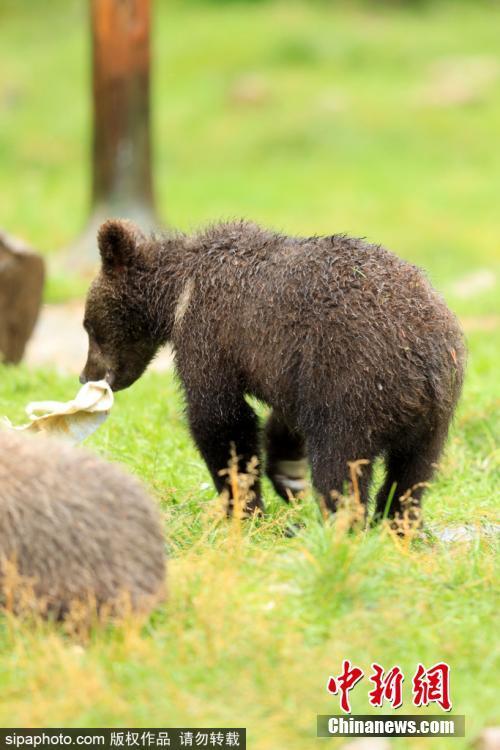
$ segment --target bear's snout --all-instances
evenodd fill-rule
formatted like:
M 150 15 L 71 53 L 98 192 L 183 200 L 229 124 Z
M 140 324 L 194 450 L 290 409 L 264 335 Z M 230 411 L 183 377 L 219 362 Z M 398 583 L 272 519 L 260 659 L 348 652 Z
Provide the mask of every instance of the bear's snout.
M 108 361 L 104 358 L 102 354 L 95 344 L 91 340 L 89 348 L 87 359 L 84 367 L 81 372 L 79 379 L 80 383 L 84 384 L 90 381 L 92 382 L 106 379 L 111 386 L 115 377 L 111 378 L 111 369 Z

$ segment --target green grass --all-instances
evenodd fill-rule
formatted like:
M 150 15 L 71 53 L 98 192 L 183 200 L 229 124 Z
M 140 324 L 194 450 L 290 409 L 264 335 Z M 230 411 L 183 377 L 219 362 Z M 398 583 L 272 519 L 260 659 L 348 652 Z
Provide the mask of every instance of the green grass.
M 212 3 L 157 2 L 155 24 L 155 171 L 160 209 L 166 221 L 184 229 L 221 217 L 244 215 L 292 233 L 349 231 L 384 243 L 424 267 L 466 324 L 470 354 L 465 390 L 439 475 L 425 499 L 426 520 L 431 527 L 472 521 L 480 526 L 498 513 L 498 370 L 498 283 L 473 290 L 472 275 L 484 270 L 498 275 L 498 210 L 500 105 L 498 39 L 500 8 L 492 3 L 435 4 L 416 10 L 312 2 Z M 321 520 L 311 497 L 299 509 L 286 509 L 265 484 L 270 517 L 238 534 L 230 524 L 216 522 L 217 503 L 205 468 L 190 439 L 183 414 L 181 393 L 172 376 L 149 374 L 118 398 L 111 418 L 88 444 L 105 456 L 124 464 L 147 483 L 162 509 L 170 553 L 169 600 L 144 624 L 94 631 L 84 649 L 54 627 L 0 622 L 0 725 L 247 725 L 252 750 L 315 747 L 315 714 L 338 711 L 338 701 L 325 693 L 326 680 L 347 658 L 367 669 L 372 661 L 406 670 L 404 710 L 411 712 L 409 685 L 418 660 L 428 666 L 443 658 L 451 664 L 454 713 L 466 713 L 468 738 L 453 743 L 461 749 L 482 726 L 500 721 L 494 675 L 498 667 L 498 578 L 494 540 L 484 535 L 470 545 L 417 544 L 409 549 L 379 530 L 347 537 Z M 82 283 L 59 268 L 56 251 L 77 235 L 86 221 L 89 132 L 86 3 L 8 1 L 0 7 L 0 226 L 29 240 L 52 260 L 46 299 L 55 302 L 82 294 Z M 24 367 L 0 369 L 0 413 L 20 422 L 29 400 L 72 398 L 77 387 L 76 379 Z M 443 101 L 450 86 L 435 72 L 444 59 L 467 81 L 470 69 L 483 71 L 460 103 L 437 106 L 431 95 L 437 85 Z M 366 680 L 351 693 L 355 712 L 368 711 Z M 298 518 L 306 524 L 295 539 L 286 539 L 283 530 Z M 393 742 L 396 748 L 423 748 L 429 742 L 409 739 Z M 449 740 L 432 739 L 432 748 L 449 748 Z M 456 283 L 470 279 L 465 292 Z
M 265 485 L 270 517 L 245 529 L 241 538 L 229 523 L 216 521 L 217 503 L 205 468 L 189 439 L 178 387 L 172 376 L 148 374 L 131 391 L 120 394 L 110 419 L 88 443 L 103 455 L 123 463 L 147 482 L 162 509 L 170 554 L 169 599 L 142 628 L 134 623 L 118 629 L 94 631 L 84 650 L 53 627 L 36 627 L 8 622 L 0 635 L 0 648 L 3 680 L 0 725 L 122 725 L 237 724 L 249 726 L 251 748 L 312 747 L 315 713 L 337 712 L 337 701 L 325 695 L 326 680 L 346 656 L 367 670 L 374 659 L 388 668 L 398 663 L 407 673 L 405 705 L 408 709 L 410 676 L 419 660 L 428 666 L 443 658 L 452 665 L 452 694 L 455 712 L 466 714 L 469 734 L 498 719 L 495 671 L 499 667 L 496 642 L 498 598 L 493 594 L 498 581 L 494 540 L 483 536 L 469 545 L 416 544 L 411 550 L 379 530 L 348 537 L 321 520 L 311 497 L 300 508 L 286 509 Z M 477 362 L 471 364 L 466 390 L 441 471 L 426 500 L 426 518 L 433 527 L 471 520 L 479 526 L 493 519 L 497 509 L 498 461 L 493 434 L 499 421 L 485 392 L 494 387 L 496 373 L 481 360 L 488 355 L 489 341 L 476 339 Z M 68 398 L 75 389 L 74 381 L 48 372 L 4 369 L 0 382 L 0 412 L 21 422 L 23 406 L 32 398 Z M 353 691 L 353 710 L 367 712 L 366 684 Z M 284 536 L 285 527 L 300 519 L 306 525 L 292 541 Z M 399 747 L 421 747 L 421 743 L 404 740 Z M 433 740 L 433 746 L 447 748 L 446 740 Z

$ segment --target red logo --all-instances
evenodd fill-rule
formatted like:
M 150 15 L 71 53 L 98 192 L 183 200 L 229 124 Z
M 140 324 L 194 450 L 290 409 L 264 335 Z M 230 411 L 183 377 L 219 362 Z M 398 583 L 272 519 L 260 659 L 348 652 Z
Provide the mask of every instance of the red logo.
M 346 713 L 350 713 L 351 710 L 349 698 L 349 692 L 364 675 L 363 670 L 357 667 L 351 667 L 350 660 L 344 660 L 342 673 L 336 678 L 330 676 L 327 686 L 328 692 L 335 695 L 340 692 L 340 703 L 342 710 Z
M 385 674 L 383 667 L 376 663 L 372 663 L 373 674 L 368 678 L 373 682 L 375 686 L 369 693 L 369 701 L 372 706 L 382 707 L 384 701 L 391 703 L 393 708 L 398 708 L 403 704 L 402 691 L 402 686 L 404 679 L 404 674 L 398 666 L 395 666 Z
M 431 703 L 436 703 L 445 711 L 451 710 L 452 704 L 450 697 L 450 666 L 443 662 L 439 662 L 426 670 L 420 662 L 412 679 L 412 694 L 413 704 L 418 707 L 427 706 Z M 371 666 L 372 672 L 368 679 L 375 685 L 368 693 L 369 704 L 375 707 L 382 707 L 386 701 L 391 704 L 394 709 L 400 708 L 403 704 L 403 691 L 404 673 L 398 665 L 394 666 L 386 672 L 380 664 L 374 662 Z M 340 707 L 344 713 L 351 713 L 349 693 L 364 676 L 363 670 L 353 664 L 347 659 L 343 661 L 342 672 L 337 676 L 330 676 L 327 685 L 327 691 L 331 694 L 340 696 Z
M 438 704 L 445 711 L 451 710 L 452 704 L 450 698 L 450 666 L 443 662 L 441 662 L 426 670 L 420 662 L 418 665 L 417 670 L 413 678 L 413 702 L 415 706 L 426 706 L 434 702 Z

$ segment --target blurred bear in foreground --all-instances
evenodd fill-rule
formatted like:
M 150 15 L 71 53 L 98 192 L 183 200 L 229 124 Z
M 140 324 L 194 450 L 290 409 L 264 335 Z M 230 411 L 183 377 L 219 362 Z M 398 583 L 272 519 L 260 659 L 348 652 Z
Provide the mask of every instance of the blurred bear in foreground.
M 0 597 L 2 604 L 13 611 L 30 610 L 59 619 L 64 618 L 75 604 L 89 605 L 95 612 L 114 614 L 149 610 L 163 594 L 165 571 L 164 542 L 156 507 L 137 480 L 87 451 L 53 439 L 21 435 L 8 431 L 0 431 Z
M 103 268 L 88 292 L 84 324 L 89 336 L 89 353 L 81 382 L 106 378 L 114 390 L 126 388 L 137 380 L 162 344 L 173 343 L 177 370 L 184 387 L 191 432 L 220 492 L 228 480 L 219 472 L 226 467 L 234 444 L 243 473 L 252 457 L 261 455 L 258 421 L 245 396 L 253 395 L 273 408 L 265 432 L 268 473 L 276 489 L 285 499 L 303 489 L 308 458 L 314 487 L 333 511 L 349 479 L 349 462 L 364 458 L 370 462 L 359 479 L 359 495 L 366 508 L 374 458 L 384 456 L 387 476 L 377 495 L 375 517 L 400 515 L 409 492 L 417 505 L 438 461 L 462 386 L 466 354 L 459 324 L 421 270 L 379 246 L 341 235 L 302 238 L 280 235 L 243 221 L 217 225 L 192 236 L 176 235 L 147 238 L 129 221 L 110 220 L 101 227 L 98 239 Z M 258 480 L 249 512 L 263 507 Z

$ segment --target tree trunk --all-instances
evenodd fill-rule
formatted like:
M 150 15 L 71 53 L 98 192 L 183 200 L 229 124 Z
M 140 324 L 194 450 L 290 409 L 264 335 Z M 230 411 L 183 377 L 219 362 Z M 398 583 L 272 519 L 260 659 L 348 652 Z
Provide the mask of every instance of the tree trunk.
M 93 205 L 110 204 L 120 206 L 129 204 L 133 206 L 144 204 L 151 209 L 153 205 L 149 117 L 150 17 L 149 0 L 91 0 L 93 43 L 93 100 L 94 104 L 93 179 Z
M 113 216 L 134 219 L 145 231 L 157 227 L 151 165 L 150 99 L 150 0 L 90 0 L 93 53 L 93 132 L 92 215 L 85 233 L 73 247 L 70 256 L 73 268 L 84 270 L 93 268 L 98 261 L 95 238 L 96 229 L 103 219 Z

